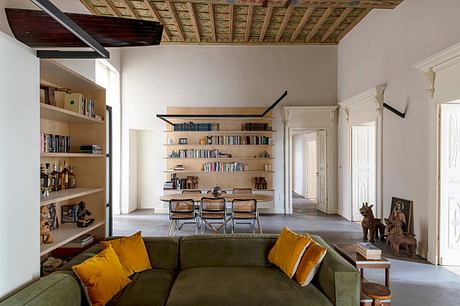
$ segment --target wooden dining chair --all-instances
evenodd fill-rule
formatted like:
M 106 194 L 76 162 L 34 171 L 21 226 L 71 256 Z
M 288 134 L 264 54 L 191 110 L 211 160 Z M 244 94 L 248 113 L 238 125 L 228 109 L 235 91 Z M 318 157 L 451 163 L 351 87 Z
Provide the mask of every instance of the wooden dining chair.
M 252 194 L 252 188 L 233 188 L 233 194 Z
M 174 228 L 174 237 L 177 230 L 180 230 L 184 224 L 195 224 L 195 234 L 197 234 L 199 226 L 195 209 L 194 201 L 193 199 L 179 200 L 173 200 L 175 199 L 169 201 L 169 214 L 170 224 L 169 229 L 168 236 L 170 236 Z M 180 221 L 184 221 L 187 220 L 193 220 L 193 222 L 185 222 L 179 226 Z
M 214 192 L 212 190 L 208 190 L 207 193 L 207 194 L 211 194 Z M 227 192 L 223 190 L 222 189 L 221 194 L 227 194 Z
M 184 189 L 186 190 L 182 190 L 182 194 L 201 194 L 201 190 L 191 189 Z
M 257 201 L 254 199 L 234 199 L 232 202 L 231 216 L 232 222 L 232 233 L 234 233 L 235 226 L 237 223 L 244 224 L 249 224 L 252 228 L 254 234 L 256 230 L 256 221 L 259 231 L 262 235 L 262 229 L 261 229 L 259 217 L 257 209 Z M 236 222 L 241 220 L 246 222 Z
M 214 232 L 218 232 L 222 227 L 225 235 L 226 233 L 226 199 L 217 197 L 215 198 L 210 198 L 204 197 L 201 199 L 201 203 L 199 211 L 200 220 L 201 224 L 200 225 L 201 233 L 203 233 L 203 229 L 206 230 L 206 225 L 208 225 Z M 212 224 L 221 224 L 221 226 L 217 229 L 212 226 Z M 214 222 L 209 222 L 213 220 Z M 219 222 L 215 222 L 217 220 Z

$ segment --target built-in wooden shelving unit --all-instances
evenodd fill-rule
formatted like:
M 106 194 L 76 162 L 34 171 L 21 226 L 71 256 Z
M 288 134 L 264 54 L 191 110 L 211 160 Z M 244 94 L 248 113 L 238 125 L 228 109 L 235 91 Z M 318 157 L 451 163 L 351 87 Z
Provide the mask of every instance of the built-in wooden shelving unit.
M 101 118 L 95 118 L 64 109 L 65 92 L 55 91 L 56 105 L 49 105 L 44 103 L 44 94 L 42 90 L 40 100 L 40 129 L 43 133 L 70 137 L 70 153 L 52 153 L 44 152 L 40 153 L 41 163 L 44 167 L 47 162 L 52 166 L 63 162 L 72 167 L 76 178 L 76 188 L 68 189 L 52 192 L 48 196 L 40 195 L 40 206 L 55 204 L 59 227 L 52 232 L 53 243 L 40 245 L 41 257 L 81 235 L 90 232 L 97 238 L 105 238 L 106 202 L 105 190 L 106 186 L 106 162 L 105 158 L 106 136 L 105 120 L 101 119 L 105 114 L 106 100 L 105 89 L 57 62 L 50 60 L 40 60 L 40 83 L 60 88 L 68 88 L 74 93 L 79 93 L 86 97 L 94 100 L 95 112 Z M 61 206 L 77 204 L 81 201 L 85 201 L 87 209 L 91 212 L 95 221 L 90 226 L 83 228 L 77 227 L 75 223 L 61 223 Z M 99 144 L 102 148 L 102 154 L 79 153 L 81 145 L 92 145 Z

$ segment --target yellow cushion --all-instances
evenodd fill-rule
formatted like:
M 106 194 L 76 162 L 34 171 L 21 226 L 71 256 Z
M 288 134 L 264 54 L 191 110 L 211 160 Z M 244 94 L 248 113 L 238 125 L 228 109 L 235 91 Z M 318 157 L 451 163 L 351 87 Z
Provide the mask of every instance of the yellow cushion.
M 274 246 L 269 253 L 268 260 L 273 264 L 279 267 L 289 278 L 293 277 L 296 271 L 302 257 L 311 240 L 310 236 L 301 235 L 297 234 L 286 227 L 284 227 Z
M 302 286 L 307 286 L 311 281 L 318 270 L 321 263 L 323 259 L 326 254 L 327 249 L 319 244 L 315 241 L 311 239 L 311 242 L 304 254 L 301 261 L 295 274 L 295 278 L 298 283 Z
M 109 246 L 95 256 L 72 268 L 79 278 L 83 285 L 91 306 L 103 306 L 118 292 L 123 288 L 130 283 L 130 279 L 126 277 L 122 266 L 118 258 L 113 249 Z
M 144 242 L 141 235 L 141 232 L 137 232 L 137 233 L 129 237 L 125 237 L 113 240 L 100 242 L 103 247 L 111 246 L 117 255 L 124 269 L 126 276 L 129 276 L 136 272 L 141 272 L 152 268 Z

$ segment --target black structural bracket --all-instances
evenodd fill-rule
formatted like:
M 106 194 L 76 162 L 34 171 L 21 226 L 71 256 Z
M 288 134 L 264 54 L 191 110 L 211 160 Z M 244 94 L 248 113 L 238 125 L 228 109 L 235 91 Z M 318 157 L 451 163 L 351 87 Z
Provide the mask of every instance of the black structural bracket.
M 391 106 L 385 103 L 383 103 L 383 107 L 389 110 L 398 116 L 404 119 L 406 114 L 406 112 L 403 113 L 399 111 Z
M 234 118 L 263 118 L 279 104 L 287 95 L 287 89 L 280 97 L 261 114 L 158 114 L 155 116 L 162 120 L 171 125 L 174 124 L 166 118 L 192 118 L 196 119 L 217 118 L 225 118 L 229 119 Z
M 69 51 L 47 50 L 37 50 L 37 56 L 40 58 L 83 59 L 89 59 L 102 58 L 106 59 L 110 58 L 110 52 L 106 49 L 97 41 L 52 3 L 48 0 L 30 0 L 36 5 L 77 37 L 89 47 L 95 51 Z

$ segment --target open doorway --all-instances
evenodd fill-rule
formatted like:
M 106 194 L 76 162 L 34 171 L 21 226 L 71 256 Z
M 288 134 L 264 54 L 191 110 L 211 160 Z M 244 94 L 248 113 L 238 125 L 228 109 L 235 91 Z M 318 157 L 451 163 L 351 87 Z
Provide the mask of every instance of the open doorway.
M 377 196 L 376 191 L 376 167 L 377 163 L 376 148 L 376 127 L 375 120 L 367 123 L 358 125 L 353 125 L 351 128 L 351 140 L 352 148 L 351 152 L 352 180 L 352 221 L 361 221 L 362 219 L 359 209 L 363 203 L 369 203 L 369 205 L 374 205 L 373 208 L 375 214 Z

